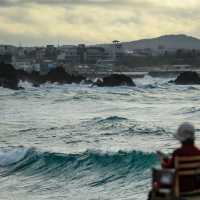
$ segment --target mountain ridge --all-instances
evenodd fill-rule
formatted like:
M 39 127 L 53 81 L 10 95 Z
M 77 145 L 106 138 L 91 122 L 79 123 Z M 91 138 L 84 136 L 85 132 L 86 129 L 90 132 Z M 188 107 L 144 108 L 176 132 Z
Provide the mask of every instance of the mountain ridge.
M 157 50 L 162 49 L 170 50 L 185 49 L 199 49 L 200 51 L 200 39 L 190 36 L 183 34 L 169 34 L 167 35 L 162 35 L 157 37 L 151 38 L 142 39 L 128 42 L 121 42 L 122 45 L 125 50 L 148 49 Z M 112 45 L 113 44 L 102 44 L 101 46 L 105 47 L 105 48 Z
M 176 35 L 170 34 L 172 35 L 164 35 L 157 37 L 148 39 L 144 39 L 128 42 L 122 43 L 124 47 L 125 48 L 130 50 L 139 49 L 143 49 L 148 48 L 156 50 L 162 47 L 164 49 L 200 49 L 200 39 L 190 36 L 182 34 L 178 34 Z

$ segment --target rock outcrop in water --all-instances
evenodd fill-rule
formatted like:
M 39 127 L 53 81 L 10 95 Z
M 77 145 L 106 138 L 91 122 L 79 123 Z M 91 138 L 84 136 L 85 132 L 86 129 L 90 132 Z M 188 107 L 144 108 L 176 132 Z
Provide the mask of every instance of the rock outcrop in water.
M 25 81 L 32 82 L 33 86 L 38 87 L 42 84 L 48 82 L 52 83 L 56 82 L 62 84 L 69 83 L 67 84 L 76 83 L 80 83 L 87 79 L 84 77 L 80 75 L 71 75 L 67 73 L 63 67 L 58 67 L 54 69 L 52 69 L 49 73 L 45 75 L 41 75 L 37 72 L 33 71 L 32 73 L 28 73 L 22 70 L 16 70 L 12 65 L 0 63 L 0 86 L 12 89 L 19 89 L 18 84 L 20 80 Z M 98 79 L 93 85 L 96 85 L 101 87 L 108 86 L 120 86 L 124 85 L 129 86 L 135 86 L 135 84 L 131 78 L 125 75 L 121 74 L 114 74 L 107 76 L 102 79 Z
M 62 83 L 60 84 L 65 83 L 72 83 L 72 81 L 71 76 L 67 73 L 65 72 L 64 68 L 60 67 L 58 67 L 56 68 L 51 70 L 48 74 L 43 77 L 45 81 L 51 82 L 54 83 L 52 82 Z
M 99 79 L 92 85 L 96 85 L 100 87 L 109 86 L 111 87 L 116 86 L 124 86 L 122 85 L 131 86 L 135 86 L 135 84 L 131 78 L 125 75 L 121 74 L 112 74 L 112 75 L 104 77 L 101 81 L 101 79 Z
M 53 69 L 46 75 L 41 78 L 44 79 L 45 82 L 56 82 L 61 84 L 66 83 L 79 83 L 84 80 L 85 80 L 85 77 L 84 77 L 80 75 L 71 75 L 67 73 L 63 67 L 58 67 L 54 69 Z
M 11 89 L 16 89 L 14 90 L 21 89 L 18 86 L 19 81 L 18 76 L 17 70 L 12 66 L 13 65 L 1 63 L 0 66 L 0 86 L 3 87 Z
M 198 74 L 198 73 L 190 71 L 186 71 L 188 72 L 183 72 L 178 76 L 174 82 L 176 84 L 185 85 L 190 84 L 188 85 L 193 84 L 200 84 L 200 78 Z
M 20 87 L 18 87 L 19 80 L 31 82 L 33 86 L 37 87 L 41 84 L 48 82 L 54 83 L 55 82 L 62 84 L 67 83 L 79 83 L 84 80 L 86 78 L 80 75 L 71 75 L 66 72 L 65 72 L 64 68 L 60 67 L 53 69 L 46 75 L 41 75 L 37 72 L 33 71 L 32 73 L 28 73 L 23 70 L 16 70 L 12 65 L 8 64 L 0 63 L 0 86 L 7 88 L 14 89 L 20 89 Z

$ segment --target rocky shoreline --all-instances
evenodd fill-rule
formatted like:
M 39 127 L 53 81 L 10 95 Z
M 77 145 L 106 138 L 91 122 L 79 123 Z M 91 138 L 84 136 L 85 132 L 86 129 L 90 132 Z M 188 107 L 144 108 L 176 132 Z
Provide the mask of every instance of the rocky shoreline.
M 92 81 L 91 79 L 86 77 L 82 75 L 75 75 L 67 73 L 63 67 L 57 67 L 51 70 L 45 75 L 41 75 L 37 72 L 34 71 L 30 73 L 27 72 L 22 70 L 16 70 L 12 65 L 8 64 L 1 63 L 0 66 L 0 86 L 3 87 L 12 89 L 17 90 L 22 88 L 18 86 L 20 80 L 21 81 L 27 81 L 33 84 L 33 86 L 38 87 L 42 84 L 47 83 L 45 82 L 54 83 L 65 84 L 78 83 L 78 84 L 82 82 L 83 83 L 90 84 L 102 87 L 107 86 L 118 86 L 122 85 L 135 86 L 135 84 L 132 79 L 128 76 L 121 74 L 113 74 L 106 76 L 101 79 L 97 79 L 96 81 Z
M 123 72 L 125 73 L 120 72 L 111 74 L 96 74 L 96 80 L 92 82 L 92 78 L 90 75 L 84 76 L 86 75 L 75 75 L 67 73 L 63 67 L 57 67 L 51 70 L 45 75 L 41 75 L 37 72 L 34 71 L 30 73 L 26 72 L 22 70 L 16 70 L 12 65 L 8 64 L 0 63 L 0 86 L 3 87 L 12 89 L 16 90 L 21 89 L 18 85 L 20 81 L 27 81 L 33 84 L 34 87 L 38 87 L 42 84 L 47 83 L 45 82 L 62 84 L 81 83 L 90 84 L 93 86 L 97 86 L 102 87 L 107 86 L 109 87 L 125 85 L 130 86 L 136 86 L 132 78 L 141 78 L 145 76 L 145 75 L 149 75 L 153 77 L 176 77 L 175 80 L 170 81 L 170 83 L 179 84 L 200 84 L 200 80 L 199 71 L 189 71 L 188 69 L 185 71 L 178 71 L 174 70 L 168 71 L 158 70 L 154 70 L 147 72 Z

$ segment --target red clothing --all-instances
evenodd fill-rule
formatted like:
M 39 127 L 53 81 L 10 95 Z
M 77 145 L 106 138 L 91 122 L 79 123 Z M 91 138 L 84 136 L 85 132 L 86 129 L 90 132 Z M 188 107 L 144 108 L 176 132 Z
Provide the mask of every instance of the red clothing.
M 182 145 L 181 148 L 179 148 L 173 152 L 172 157 L 171 159 L 165 160 L 164 161 L 162 164 L 163 167 L 166 168 L 174 168 L 175 157 L 192 156 L 200 156 L 200 149 L 198 149 L 195 145 L 189 144 L 187 145 Z
M 172 157 L 171 159 L 165 160 L 163 161 L 162 166 L 164 168 L 174 168 L 175 162 L 175 157 L 195 156 L 200 156 L 200 149 L 198 149 L 195 145 L 191 144 L 184 144 L 178 149 L 173 152 Z M 180 191 L 183 192 L 190 191 L 196 188 L 197 187 L 196 182 L 197 177 L 189 176 L 183 176 L 185 177 L 180 177 Z M 200 186 L 200 185 L 198 185 L 198 189 Z

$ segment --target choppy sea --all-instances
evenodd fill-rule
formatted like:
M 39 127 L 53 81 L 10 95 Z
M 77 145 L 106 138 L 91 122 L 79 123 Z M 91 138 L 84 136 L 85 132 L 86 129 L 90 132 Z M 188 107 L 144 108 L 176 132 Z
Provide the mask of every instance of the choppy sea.
M 173 136 L 179 124 L 185 121 L 193 122 L 197 129 L 197 144 L 199 143 L 200 127 L 200 86 L 178 86 L 167 82 L 172 79 L 146 77 L 135 80 L 137 87 L 126 87 L 100 88 L 87 85 L 69 85 L 47 84 L 35 89 L 28 83 L 20 83 L 26 89 L 17 91 L 0 88 L 0 200 L 145 200 L 151 183 L 151 168 L 160 165 L 155 152 L 159 150 L 170 153 L 178 144 Z

